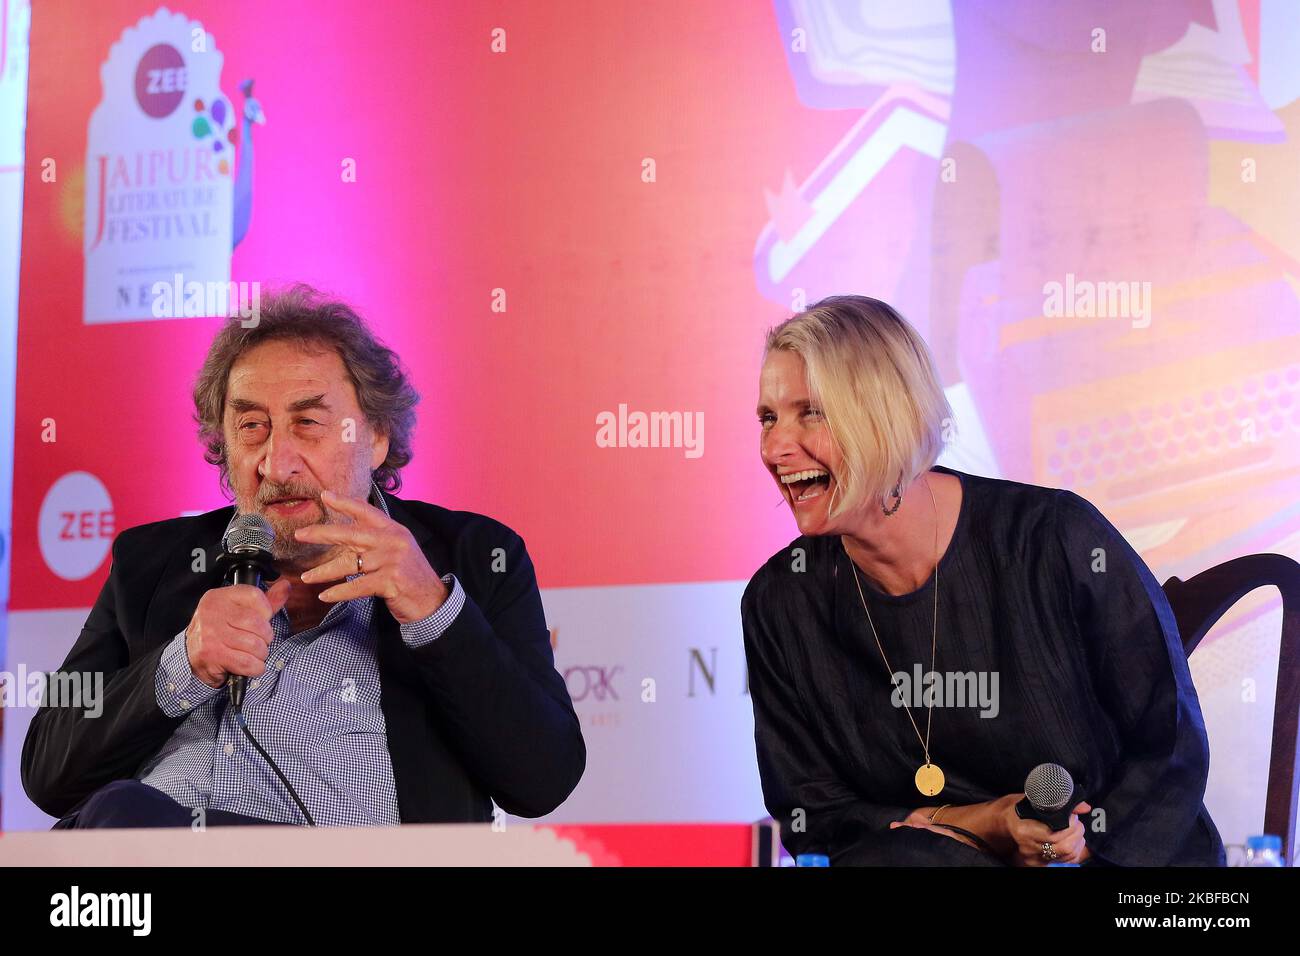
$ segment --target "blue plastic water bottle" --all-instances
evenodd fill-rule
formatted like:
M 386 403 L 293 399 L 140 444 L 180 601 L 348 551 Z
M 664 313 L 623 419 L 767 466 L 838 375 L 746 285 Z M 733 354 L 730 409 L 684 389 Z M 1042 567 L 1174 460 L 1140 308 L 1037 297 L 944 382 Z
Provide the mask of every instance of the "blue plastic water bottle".
M 1244 867 L 1285 867 L 1281 851 L 1281 840 L 1278 835 L 1269 835 L 1254 835 L 1247 838 Z

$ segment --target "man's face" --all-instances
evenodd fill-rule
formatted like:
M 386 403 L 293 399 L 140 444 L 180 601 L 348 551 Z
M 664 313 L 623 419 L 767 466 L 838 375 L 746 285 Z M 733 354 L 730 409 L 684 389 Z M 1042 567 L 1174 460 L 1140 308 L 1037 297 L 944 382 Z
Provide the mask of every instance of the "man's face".
M 338 353 L 326 347 L 307 349 L 293 342 L 273 341 L 256 346 L 240 357 L 231 370 L 227 384 L 224 429 L 230 479 L 239 512 L 263 514 L 276 534 L 274 557 L 285 566 L 300 569 L 317 564 L 330 549 L 326 546 L 299 543 L 292 534 L 297 528 L 332 520 L 319 500 L 323 489 L 364 500 L 369 495 L 371 471 L 383 462 L 388 452 L 388 438 L 373 432 L 358 405 L 354 388 Z

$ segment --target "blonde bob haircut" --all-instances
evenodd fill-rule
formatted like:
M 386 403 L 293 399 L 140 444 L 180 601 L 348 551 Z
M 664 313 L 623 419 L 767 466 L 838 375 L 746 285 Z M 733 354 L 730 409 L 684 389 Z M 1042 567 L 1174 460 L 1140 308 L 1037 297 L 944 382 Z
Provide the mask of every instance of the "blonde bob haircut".
M 824 298 L 768 331 L 764 354 L 778 349 L 798 354 L 804 363 L 811 400 L 819 407 L 844 462 L 836 477 L 838 501 L 831 501 L 830 516 L 836 517 L 870 500 L 891 503 L 894 486 L 903 487 L 932 467 L 942 451 L 945 426 L 952 422 L 952 413 L 927 345 L 914 328 L 887 303 L 867 296 L 843 295 Z

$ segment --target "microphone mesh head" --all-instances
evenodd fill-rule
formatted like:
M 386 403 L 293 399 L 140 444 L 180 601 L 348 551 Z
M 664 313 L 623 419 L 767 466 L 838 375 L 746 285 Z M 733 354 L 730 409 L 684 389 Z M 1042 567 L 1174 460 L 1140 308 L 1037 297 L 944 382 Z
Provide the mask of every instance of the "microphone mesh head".
M 1054 811 L 1060 809 L 1069 799 L 1074 789 L 1072 777 L 1064 767 L 1053 763 L 1045 763 L 1037 766 L 1031 771 L 1026 779 L 1024 792 L 1030 804 L 1040 811 Z
M 275 539 L 275 533 L 268 521 L 261 515 L 253 513 L 242 513 L 237 515 L 228 528 L 223 541 L 223 547 L 228 552 L 235 552 L 255 550 L 271 552 Z

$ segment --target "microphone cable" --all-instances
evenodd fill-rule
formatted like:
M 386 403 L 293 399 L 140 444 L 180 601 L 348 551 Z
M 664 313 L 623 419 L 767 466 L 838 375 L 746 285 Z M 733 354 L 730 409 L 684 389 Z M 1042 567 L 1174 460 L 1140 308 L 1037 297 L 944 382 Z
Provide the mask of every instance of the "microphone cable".
M 241 584 L 254 586 L 265 592 L 268 584 L 280 576 L 274 565 L 272 550 L 275 539 L 274 530 L 264 517 L 255 513 L 236 513 L 222 538 L 222 550 L 217 561 L 226 585 Z M 248 681 L 243 675 L 230 675 L 227 681 L 228 703 L 233 711 L 235 721 L 245 736 L 278 777 L 310 826 L 317 826 L 304 803 L 283 772 L 256 739 L 249 728 L 242 709 Z
M 256 739 L 249 728 L 242 710 L 242 693 L 236 703 L 235 689 L 232 684 L 230 696 L 235 720 L 245 736 L 257 751 L 272 769 L 283 784 L 306 820 L 308 825 L 313 827 L 317 825 L 303 802 L 296 791 L 283 772 Z

